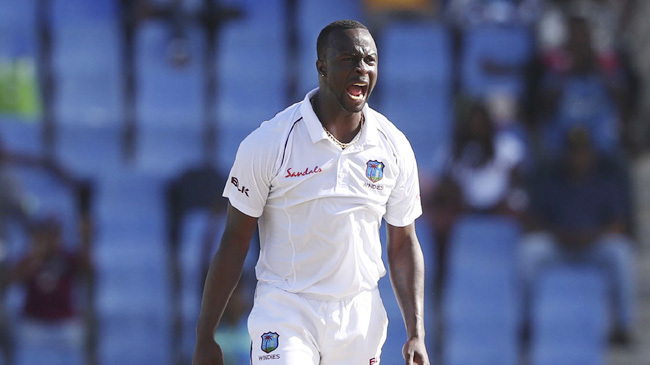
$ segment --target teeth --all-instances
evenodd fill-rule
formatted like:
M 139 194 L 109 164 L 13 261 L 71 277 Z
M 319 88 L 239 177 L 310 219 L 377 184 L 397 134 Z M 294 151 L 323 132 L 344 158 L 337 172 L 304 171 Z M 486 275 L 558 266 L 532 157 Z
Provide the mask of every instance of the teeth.
M 362 91 L 360 95 L 356 96 L 349 93 L 348 93 L 351 98 L 357 100 L 363 100 L 365 93 L 365 89 L 367 86 L 367 84 L 363 83 L 355 83 L 351 85 L 354 86 L 362 88 Z

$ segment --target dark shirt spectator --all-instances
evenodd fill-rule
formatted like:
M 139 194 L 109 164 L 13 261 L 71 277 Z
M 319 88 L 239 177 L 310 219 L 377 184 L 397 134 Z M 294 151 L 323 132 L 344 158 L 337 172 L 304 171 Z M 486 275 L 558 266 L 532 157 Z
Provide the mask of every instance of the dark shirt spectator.
M 592 145 L 587 130 L 577 129 L 570 132 L 567 139 L 563 157 L 550 172 L 540 173 L 531 190 L 532 203 L 530 212 L 533 224 L 522 242 L 520 256 L 521 271 L 526 293 L 542 270 L 556 262 L 591 264 L 602 269 L 611 288 L 613 308 L 612 335 L 618 340 L 628 340 L 634 319 L 634 292 L 635 284 L 633 244 L 626 235 L 626 188 L 599 157 Z
M 573 247 L 577 244 L 590 244 L 603 230 L 610 229 L 617 232 L 622 232 L 625 218 L 625 208 L 624 195 L 617 181 L 602 168 L 595 166 L 595 171 L 590 175 L 580 176 L 578 172 L 554 171 L 541 185 L 540 191 L 536 195 L 536 208 L 540 218 L 548 228 L 552 230 L 563 243 L 566 241 L 567 247 Z M 589 152 L 581 151 L 574 151 L 572 158 L 577 159 L 587 159 L 592 157 L 582 155 Z M 585 163 L 599 163 L 583 161 L 571 163 L 567 166 L 562 166 L 560 170 L 571 168 L 570 166 L 584 166 Z M 576 240 L 579 236 L 583 239 Z

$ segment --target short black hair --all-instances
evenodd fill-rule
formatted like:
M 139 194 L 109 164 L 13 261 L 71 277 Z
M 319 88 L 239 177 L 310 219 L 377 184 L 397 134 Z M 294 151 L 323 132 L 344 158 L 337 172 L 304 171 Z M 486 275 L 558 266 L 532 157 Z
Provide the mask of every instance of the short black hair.
M 368 30 L 368 28 L 364 25 L 358 21 L 354 20 L 338 20 L 329 24 L 322 29 L 317 39 L 317 58 L 323 60 L 325 52 L 328 45 L 328 38 L 331 32 L 338 30 L 360 29 L 364 29 Z

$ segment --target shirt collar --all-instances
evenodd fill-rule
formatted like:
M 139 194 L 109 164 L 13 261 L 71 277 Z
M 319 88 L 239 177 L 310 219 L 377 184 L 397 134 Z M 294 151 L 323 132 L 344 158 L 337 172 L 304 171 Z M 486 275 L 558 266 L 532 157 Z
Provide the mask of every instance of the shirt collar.
M 323 128 L 321 123 L 315 113 L 311 104 L 310 99 L 318 92 L 318 88 L 316 88 L 307 93 L 300 106 L 300 113 L 307 127 L 312 143 L 315 143 L 324 139 L 328 139 L 327 135 Z M 362 111 L 364 115 L 365 119 L 364 125 L 362 129 L 360 138 L 358 142 L 346 149 L 346 150 L 356 150 L 366 145 L 377 145 L 378 137 L 377 122 L 375 112 L 374 114 L 366 102 Z

